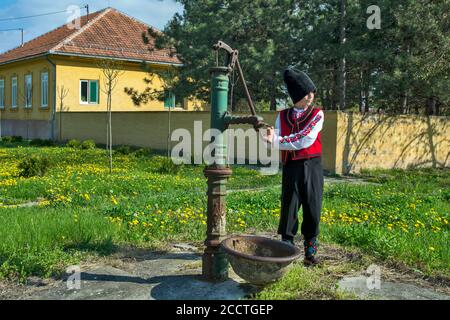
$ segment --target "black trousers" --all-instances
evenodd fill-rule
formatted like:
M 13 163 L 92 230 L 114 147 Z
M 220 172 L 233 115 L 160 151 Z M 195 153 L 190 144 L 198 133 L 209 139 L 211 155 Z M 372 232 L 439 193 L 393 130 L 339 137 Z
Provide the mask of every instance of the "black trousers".
M 298 211 L 302 206 L 303 216 L 303 220 L 301 226 L 301 232 L 306 240 L 311 240 L 318 236 L 319 232 L 319 226 L 322 203 L 323 187 L 324 183 L 322 162 L 320 157 L 292 161 L 289 161 L 283 166 L 282 173 L 282 185 L 281 204 L 280 221 L 278 231 L 281 235 L 283 239 L 293 239 L 297 233 L 299 224 Z

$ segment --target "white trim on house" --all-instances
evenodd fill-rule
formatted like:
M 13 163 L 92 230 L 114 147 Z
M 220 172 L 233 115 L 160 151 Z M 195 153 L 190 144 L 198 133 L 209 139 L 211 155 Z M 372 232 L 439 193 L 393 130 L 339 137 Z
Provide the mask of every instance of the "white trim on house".
M 48 99 L 49 95 L 48 84 L 48 72 L 42 72 L 41 75 L 41 85 L 40 89 L 41 99 L 41 108 L 47 108 L 48 106 Z
M 80 80 L 79 91 L 79 100 L 80 104 L 85 105 L 98 105 L 99 103 L 99 80 L 94 80 L 82 79 Z M 91 83 L 92 83 L 95 82 L 96 84 L 96 101 L 91 101 Z M 87 84 L 86 101 L 82 101 L 82 83 L 86 83 Z
M 0 109 L 5 109 L 5 81 L 4 79 L 0 79 Z
M 16 109 L 17 107 L 17 102 L 18 94 L 17 89 L 18 85 L 17 76 L 13 76 L 12 78 L 11 76 L 11 108 Z
M 25 74 L 24 77 L 24 107 L 28 109 L 31 108 L 32 108 L 33 92 L 33 84 L 32 75 L 31 73 L 29 74 Z

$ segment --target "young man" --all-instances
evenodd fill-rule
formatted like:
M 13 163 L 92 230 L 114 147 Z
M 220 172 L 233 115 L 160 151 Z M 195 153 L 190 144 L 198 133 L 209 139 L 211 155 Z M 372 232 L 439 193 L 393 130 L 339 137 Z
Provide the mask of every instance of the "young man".
M 322 204 L 323 182 L 323 172 L 321 160 L 322 150 L 320 133 L 324 120 L 324 115 L 323 111 L 311 105 L 317 88 L 307 74 L 293 68 L 289 68 L 284 73 L 284 80 L 293 103 L 293 107 L 281 111 L 276 119 L 275 130 L 270 127 L 262 138 L 281 151 L 282 169 L 282 187 L 280 221 L 278 231 L 284 241 L 294 245 L 294 238 L 298 230 L 298 211 L 302 206 L 303 218 L 301 230 L 304 240 L 305 257 L 304 262 L 308 265 L 313 265 L 318 263 L 316 256 L 318 243 L 319 225 Z

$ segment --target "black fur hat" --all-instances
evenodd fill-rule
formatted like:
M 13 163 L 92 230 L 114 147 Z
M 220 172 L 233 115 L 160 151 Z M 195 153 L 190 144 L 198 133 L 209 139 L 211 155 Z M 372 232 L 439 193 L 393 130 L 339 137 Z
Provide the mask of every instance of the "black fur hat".
M 316 92 L 316 87 L 312 81 L 307 74 L 294 68 L 287 68 L 284 73 L 284 81 L 287 87 L 288 92 L 294 104 L 303 99 L 307 95 L 311 92 Z

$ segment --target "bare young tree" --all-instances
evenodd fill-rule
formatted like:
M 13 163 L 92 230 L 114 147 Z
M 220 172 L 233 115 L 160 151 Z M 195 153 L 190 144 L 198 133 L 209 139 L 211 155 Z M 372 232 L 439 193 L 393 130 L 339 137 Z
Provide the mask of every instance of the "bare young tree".
M 18 88 L 17 89 L 17 96 L 19 101 L 22 100 L 26 116 L 26 135 L 25 139 L 29 141 L 29 133 L 30 115 L 29 115 L 32 111 L 32 107 L 33 93 L 34 87 L 32 83 L 29 89 L 24 88 L 24 90 L 23 91 Z
M 61 142 L 62 138 L 62 111 L 64 111 L 64 100 L 67 96 L 69 92 L 69 89 L 65 88 L 64 85 L 60 87 L 58 85 L 57 88 L 57 92 L 59 103 L 59 119 L 60 117 L 59 126 L 59 139 Z
M 147 76 L 143 80 L 147 87 L 141 92 L 131 87 L 125 87 L 124 92 L 129 95 L 135 106 L 139 106 L 148 102 L 157 100 L 162 101 L 169 100 L 176 95 L 176 87 L 179 82 L 179 71 L 175 68 L 171 67 L 171 68 L 162 69 L 154 68 L 148 65 L 143 65 L 143 69 L 147 72 Z M 167 158 L 170 158 L 170 153 L 171 145 L 170 147 L 171 123 L 171 110 L 174 106 L 168 105 L 168 125 L 167 148 Z
M 102 71 L 103 79 L 103 86 L 101 90 L 107 95 L 107 121 L 106 148 L 108 152 L 110 173 L 112 173 L 113 162 L 112 143 L 112 94 L 117 85 L 119 78 L 123 73 L 123 63 L 118 60 L 108 59 L 104 59 L 99 62 L 99 67 Z

